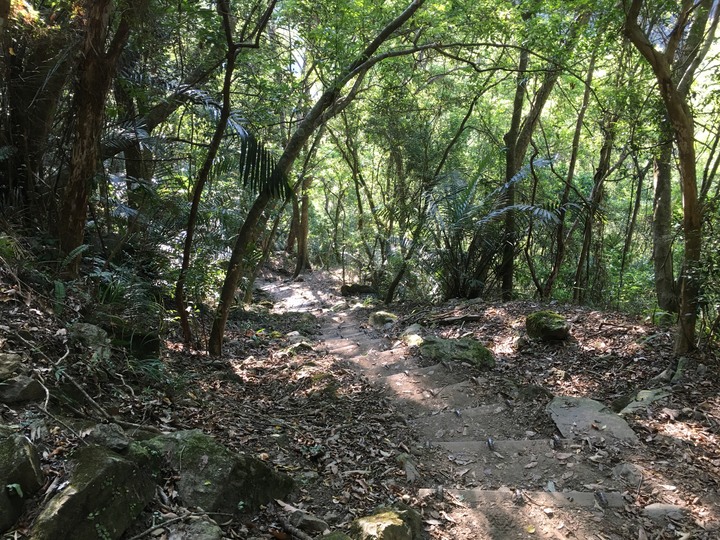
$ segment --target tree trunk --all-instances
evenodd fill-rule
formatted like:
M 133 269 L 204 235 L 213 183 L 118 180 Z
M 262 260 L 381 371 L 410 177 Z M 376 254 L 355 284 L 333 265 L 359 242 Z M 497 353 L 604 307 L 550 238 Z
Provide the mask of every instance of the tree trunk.
M 297 197 L 293 194 L 291 203 L 292 205 L 292 212 L 290 222 L 290 226 L 285 246 L 285 252 L 289 255 L 296 253 L 296 248 L 300 226 L 300 205 Z
M 631 250 L 640 207 L 642 203 L 642 197 L 645 186 L 645 177 L 650 167 L 650 163 L 641 169 L 637 160 L 637 156 L 633 155 L 635 173 L 637 177 L 637 185 L 634 190 L 635 194 L 634 200 L 631 201 L 628 212 L 629 216 L 625 235 L 625 239 L 621 256 L 620 275 L 618 291 L 622 291 L 624 276 Z
M 202 165 L 198 173 L 193 190 L 191 206 L 187 225 L 181 266 L 175 289 L 175 301 L 180 321 L 184 343 L 189 346 L 192 342 L 192 332 L 190 326 L 185 296 L 185 284 L 190 266 L 195 227 L 200 204 L 205 184 L 209 178 L 212 167 L 227 127 L 227 122 L 231 112 L 231 92 L 234 72 L 238 51 L 233 42 L 231 26 L 231 16 L 226 2 L 220 2 L 218 6 L 224 23 L 227 45 L 227 53 L 223 86 L 222 91 L 222 106 L 215 130 Z
M 95 175 L 99 167 L 99 141 L 101 137 L 106 98 L 112 81 L 120 54 L 128 38 L 130 28 L 128 15 L 144 5 L 144 0 L 135 2 L 125 11 L 110 45 L 106 52 L 110 16 L 113 10 L 113 0 L 85 0 L 82 5 L 83 13 L 79 18 L 85 27 L 85 34 L 79 55 L 78 78 L 74 98 L 75 129 L 70 162 L 70 174 L 64 190 L 60 208 L 59 223 L 59 236 L 61 252 L 67 256 L 83 244 L 88 202 Z M 77 276 L 80 258 L 77 254 L 68 264 L 66 271 L 71 276 Z
M 509 131 L 503 136 L 506 148 L 505 181 L 509 186 L 507 190 L 505 206 L 512 207 L 515 203 L 515 186 L 510 181 L 519 169 L 518 162 L 522 162 L 522 157 L 518 158 L 517 145 L 524 101 L 526 78 L 525 72 L 528 66 L 529 52 L 523 48 L 520 53 L 511 121 Z M 516 232 L 514 211 L 510 210 L 505 214 L 502 250 L 502 259 L 499 272 L 502 282 L 502 300 L 512 300 L 515 250 L 515 240 Z
M 571 154 L 563 192 L 560 202 L 559 213 L 559 222 L 556 228 L 556 237 L 555 242 L 556 246 L 555 255 L 552 268 L 541 291 L 542 298 L 550 298 L 555 282 L 559 274 L 565 255 L 565 221 L 566 209 L 574 179 L 574 173 L 577 162 L 581 135 L 584 123 L 585 114 L 587 110 L 592 90 L 591 86 L 593 77 L 597 51 L 593 50 L 585 81 L 585 87 L 582 104 L 577 119 L 573 137 Z
M 298 249 L 296 267 L 293 277 L 296 278 L 305 270 L 312 270 L 309 258 L 308 239 L 309 241 L 309 215 L 310 203 L 309 192 L 312 182 L 312 176 L 307 175 L 303 180 L 301 187 L 301 198 L 299 228 L 297 239 L 297 245 Z
M 51 130 L 58 105 L 63 95 L 72 63 L 69 55 L 60 54 L 73 38 L 70 32 L 53 31 L 37 35 L 15 36 L 15 39 L 27 41 L 26 45 L 14 55 L 2 55 L 0 62 L 2 71 L 0 94 L 6 94 L 8 114 L 0 127 L 0 146 L 15 147 L 15 152 L 2 163 L 8 165 L 0 170 L 0 192 L 6 202 L 24 206 L 24 214 L 31 225 L 48 227 L 49 223 L 41 223 L 41 219 L 51 219 L 57 214 L 53 199 L 43 200 L 40 196 L 48 193 L 39 193 L 39 179 L 43 179 L 43 159 L 48 151 L 48 136 Z M 2 47 L 6 50 L 13 45 L 10 36 L 3 32 L 0 37 L 3 41 Z
M 593 229 L 595 225 L 595 217 L 604 196 L 604 183 L 611 170 L 610 161 L 615 135 L 615 125 L 618 118 L 614 116 L 605 120 L 602 127 L 604 137 L 597 168 L 593 178 L 593 186 L 587 207 L 583 234 L 583 242 L 580 255 L 576 269 L 575 278 L 573 286 L 573 302 L 580 304 L 584 303 L 587 291 L 588 279 L 590 273 L 589 262 L 593 236 Z
M 644 0 L 633 0 L 626 12 L 624 31 L 626 35 L 650 65 L 658 83 L 658 88 L 670 121 L 677 146 L 680 177 L 682 186 L 684 254 L 683 273 L 681 277 L 679 324 L 675 345 L 675 353 L 682 354 L 696 347 L 695 337 L 700 285 L 698 273 L 700 263 L 702 239 L 702 208 L 699 201 L 696 173 L 696 157 L 694 143 L 694 119 L 687 101 L 687 95 L 697 67 L 707 52 L 714 38 L 714 33 L 718 23 L 718 12 L 712 0 L 701 0 L 696 4 L 692 2 L 683 2 L 675 27 L 668 37 L 664 53 L 658 51 L 637 23 Z M 712 10 L 713 20 L 708 19 Z M 680 39 L 686 34 L 686 40 Z
M 654 163 L 654 185 L 653 218 L 652 222 L 654 282 L 659 307 L 667 313 L 678 313 L 678 297 L 674 276 L 672 247 L 673 241 L 672 229 L 671 182 L 673 163 L 672 149 L 673 150 L 671 127 L 666 119 L 665 128 L 660 130 L 660 141 Z

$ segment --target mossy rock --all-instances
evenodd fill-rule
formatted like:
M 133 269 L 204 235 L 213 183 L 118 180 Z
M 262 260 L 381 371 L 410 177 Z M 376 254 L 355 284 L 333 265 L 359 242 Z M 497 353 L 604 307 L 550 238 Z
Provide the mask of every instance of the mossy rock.
M 158 470 L 159 460 L 149 455 L 137 455 L 138 460 L 128 459 L 100 446 L 90 446 L 79 449 L 72 457 L 75 467 L 68 486 L 52 499 L 37 518 L 31 536 L 35 540 L 93 540 L 99 538 L 110 540 L 120 538 L 156 493 L 153 472 Z
M 169 465 L 178 472 L 179 478 L 177 484 L 178 493 L 185 505 L 200 507 L 209 512 L 221 512 L 233 514 L 239 512 L 256 510 L 259 506 L 277 498 L 285 498 L 293 488 L 293 482 L 291 478 L 272 469 L 262 461 L 252 457 L 233 452 L 199 430 L 188 430 L 160 436 L 138 444 L 164 455 Z
M 564 317 L 558 313 L 547 310 L 543 310 L 529 314 L 526 319 L 526 329 L 529 337 L 535 339 L 540 339 L 544 341 L 555 341 L 568 339 L 570 335 L 570 329 L 569 325 Z
M 428 335 L 420 346 L 420 351 L 423 357 L 437 361 L 449 361 L 464 362 L 481 369 L 487 370 L 495 367 L 495 361 L 492 352 L 484 346 L 478 340 L 471 338 L 449 339 L 444 339 Z
M 26 501 L 42 487 L 44 478 L 40 464 L 39 456 L 35 447 L 26 437 L 5 426 L 0 425 L 0 533 L 8 530 L 22 513 Z
M 417 347 L 421 346 L 424 340 L 422 336 L 422 332 L 423 330 L 422 326 L 416 323 L 410 326 L 404 330 L 401 334 L 400 339 L 407 345 L 411 347 Z
M 369 318 L 369 324 L 375 328 L 381 328 L 388 324 L 393 324 L 398 320 L 398 316 L 392 313 L 383 311 L 378 311 L 372 313 Z
M 425 538 L 421 516 L 413 509 L 406 505 L 398 503 L 395 507 L 380 507 L 371 515 L 357 519 L 352 524 L 349 533 L 354 540 L 420 540 Z

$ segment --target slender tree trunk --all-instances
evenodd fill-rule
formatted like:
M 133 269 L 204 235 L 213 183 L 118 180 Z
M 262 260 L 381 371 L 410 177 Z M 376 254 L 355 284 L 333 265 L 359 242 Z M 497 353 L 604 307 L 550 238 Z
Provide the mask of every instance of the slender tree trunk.
M 311 109 L 299 123 L 287 143 L 275 169 L 275 175 L 287 176 L 302 148 L 316 129 L 340 112 L 351 102 L 354 92 L 338 103 L 345 84 L 365 73 L 365 67 L 380 60 L 372 58 L 378 48 L 412 17 L 423 4 L 425 0 L 413 0 L 409 6 L 397 17 L 382 29 L 375 38 L 355 60 L 343 71 L 332 85 L 324 91 Z M 238 282 L 240 265 L 261 215 L 271 198 L 269 191 L 262 191 L 255 200 L 237 236 L 220 296 L 219 302 L 208 345 L 209 354 L 219 356 L 222 351 L 223 335 Z
M 617 117 L 605 121 L 603 126 L 604 138 L 596 171 L 593 178 L 593 186 L 587 207 L 583 234 L 583 242 L 580 255 L 576 269 L 573 290 L 573 302 L 580 304 L 584 302 L 587 291 L 589 272 L 589 262 L 595 224 L 595 217 L 604 196 L 604 182 L 610 172 L 610 160 L 616 131 L 614 127 Z
M 564 260 L 566 250 L 565 239 L 565 221 L 566 209 L 574 179 L 575 168 L 577 163 L 581 135 L 584 123 L 585 114 L 587 110 L 592 90 L 591 86 L 593 77 L 597 50 L 593 50 L 585 81 L 585 89 L 582 104 L 578 116 L 573 137 L 571 154 L 563 192 L 560 202 L 559 211 L 559 222 L 556 228 L 556 249 L 552 269 L 546 280 L 541 292 L 542 298 L 549 298 L 552 294 L 554 286 Z
M 673 243 L 672 225 L 671 186 L 673 163 L 673 154 L 672 132 L 672 128 L 666 119 L 665 127 L 660 130 L 660 141 L 654 163 L 654 185 L 653 218 L 652 222 L 654 281 L 658 304 L 661 309 L 669 313 L 678 313 L 678 296 L 674 276 L 672 247 Z
M 621 256 L 620 275 L 620 280 L 619 290 L 623 289 L 623 280 L 630 254 L 635 230 L 641 204 L 645 177 L 649 169 L 650 163 L 645 168 L 641 169 L 637 160 L 637 156 L 633 156 L 635 172 L 637 179 L 637 185 L 635 188 L 635 195 L 634 199 L 630 204 L 628 222 L 625 235 L 625 239 Z
M 57 210 L 54 205 L 54 198 L 44 197 L 49 193 L 41 191 L 43 176 L 43 159 L 48 151 L 48 138 L 55 118 L 55 114 L 64 92 L 72 64 L 70 55 L 59 54 L 75 38 L 71 32 L 59 32 L 55 31 L 34 35 L 32 40 L 13 55 L 1 55 L 0 60 L 0 94 L 6 95 L 8 114 L 0 122 L 0 146 L 15 147 L 15 152 L 2 162 L 3 166 L 0 170 L 0 194 L 6 203 L 16 203 L 25 210 L 24 215 L 29 225 L 47 227 L 50 223 L 43 223 L 42 219 L 54 220 Z M 3 50 L 13 48 L 12 38 L 6 30 L 0 34 Z M 15 35 L 15 39 L 24 39 Z
M 227 45 L 227 49 L 224 80 L 222 91 L 222 105 L 219 117 L 203 163 L 199 171 L 193 188 L 191 204 L 185 236 L 181 266 L 175 289 L 175 301 L 180 321 L 184 343 L 189 346 L 192 342 L 192 333 L 190 325 L 185 295 L 185 285 L 190 266 L 194 236 L 198 213 L 204 187 L 209 177 L 227 126 L 227 122 L 231 112 L 231 91 L 238 50 L 234 44 L 231 25 L 231 16 L 227 2 L 222 1 L 217 5 L 222 18 Z
M 285 245 L 285 252 L 289 255 L 296 253 L 296 247 L 298 240 L 298 236 L 300 228 L 300 205 L 297 197 L 293 194 L 291 200 L 292 210 L 288 234 Z

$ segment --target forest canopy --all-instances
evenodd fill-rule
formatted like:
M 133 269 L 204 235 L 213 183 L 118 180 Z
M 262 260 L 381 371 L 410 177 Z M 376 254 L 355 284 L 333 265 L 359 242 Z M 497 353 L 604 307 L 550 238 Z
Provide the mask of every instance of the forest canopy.
M 718 234 L 720 101 L 716 31 L 720 6 L 718 0 L 526 1 L 484 0 L 261 0 L 81 0 L 0 0 L 0 209 L 0 258 L 23 271 L 23 278 L 51 291 L 60 307 L 74 288 L 91 282 L 98 301 L 112 301 L 116 292 L 159 303 L 170 297 L 187 343 L 198 343 L 197 310 L 208 308 L 214 313 L 212 330 L 203 346 L 218 356 L 231 305 L 251 296 L 258 266 L 274 251 L 283 250 L 295 258 L 295 276 L 314 267 L 342 268 L 345 278 L 377 289 L 387 303 L 469 298 L 558 300 L 642 314 L 661 324 L 677 324 L 676 352 L 681 354 L 716 339 L 720 326 L 720 238 Z

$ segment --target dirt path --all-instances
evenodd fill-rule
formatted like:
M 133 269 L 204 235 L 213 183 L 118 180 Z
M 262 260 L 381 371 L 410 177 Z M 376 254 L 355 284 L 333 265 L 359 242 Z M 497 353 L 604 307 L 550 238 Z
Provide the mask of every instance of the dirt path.
M 681 515 L 676 506 L 640 508 L 634 503 L 645 479 L 643 470 L 632 461 L 640 443 L 622 419 L 606 410 L 586 412 L 587 401 L 552 401 L 556 425 L 547 408 L 554 396 L 541 386 L 519 381 L 511 375 L 519 368 L 512 360 L 499 362 L 496 369 L 483 373 L 465 364 L 428 362 L 416 351 L 395 338 L 403 324 L 378 330 L 367 324 L 368 310 L 359 303 L 362 299 L 343 299 L 337 294 L 338 286 L 328 274 L 314 273 L 299 282 L 277 281 L 260 283 L 261 288 L 275 299 L 275 310 L 309 312 L 317 316 L 322 330 L 320 349 L 357 370 L 375 386 L 382 389 L 415 433 L 415 440 L 404 443 L 413 453 L 405 470 L 417 489 L 417 499 L 425 509 L 424 519 L 433 539 L 615 539 L 670 538 Z M 493 344 L 496 351 L 508 345 L 476 331 L 474 336 Z M 452 338 L 468 332 L 460 327 L 442 330 Z M 438 334 L 439 327 L 424 331 Z M 496 314 L 501 324 L 503 314 Z

